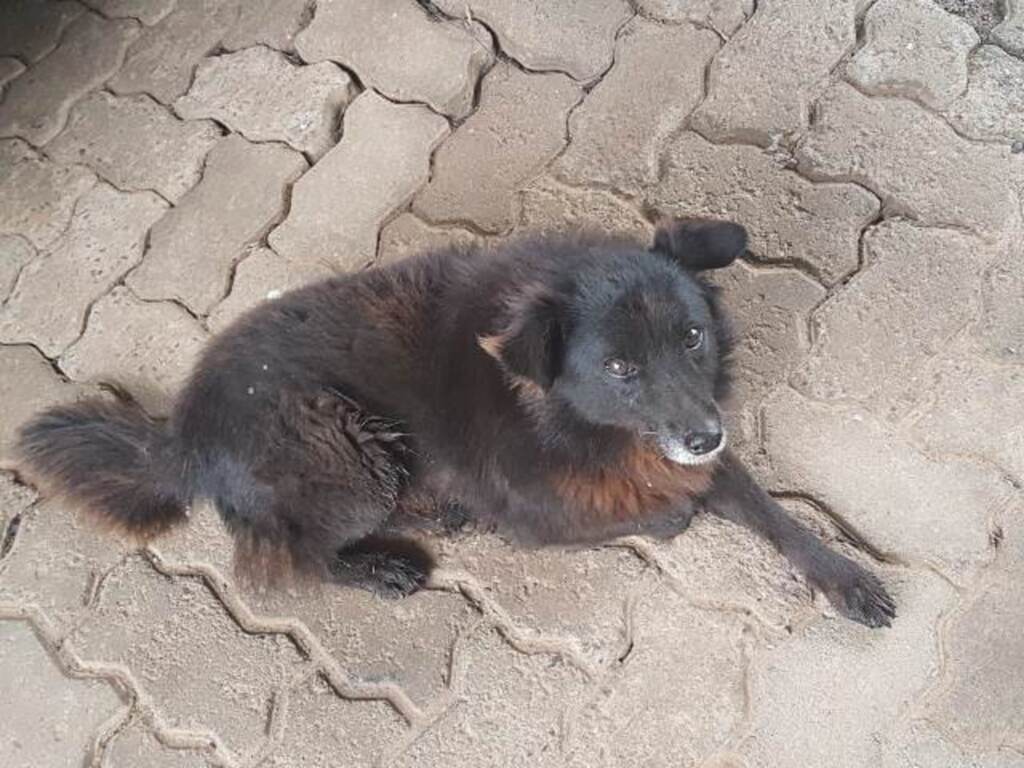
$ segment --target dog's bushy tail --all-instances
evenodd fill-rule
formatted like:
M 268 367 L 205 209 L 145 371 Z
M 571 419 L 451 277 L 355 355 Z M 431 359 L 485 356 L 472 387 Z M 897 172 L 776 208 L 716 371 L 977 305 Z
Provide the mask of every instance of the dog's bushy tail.
M 19 472 L 45 494 L 64 498 L 81 509 L 99 524 L 137 538 L 148 539 L 187 519 L 186 508 L 189 501 L 179 453 L 165 424 L 152 418 L 128 396 L 116 391 L 117 399 L 91 398 L 73 404 L 54 407 L 40 413 L 21 428 L 16 448 Z

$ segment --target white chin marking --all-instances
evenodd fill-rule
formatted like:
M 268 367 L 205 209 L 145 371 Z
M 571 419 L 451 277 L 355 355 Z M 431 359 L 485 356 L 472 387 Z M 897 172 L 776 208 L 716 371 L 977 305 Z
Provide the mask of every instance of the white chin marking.
M 705 454 L 695 454 L 686 448 L 682 440 L 675 438 L 660 438 L 658 443 L 666 458 L 675 463 L 689 466 L 705 464 L 716 459 L 725 448 L 727 441 L 727 433 L 723 430 L 721 441 L 715 449 Z

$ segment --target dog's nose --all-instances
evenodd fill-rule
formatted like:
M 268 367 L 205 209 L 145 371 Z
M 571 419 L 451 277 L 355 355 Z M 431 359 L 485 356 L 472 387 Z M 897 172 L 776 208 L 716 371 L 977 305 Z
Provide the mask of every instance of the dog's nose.
M 712 451 L 720 445 L 722 437 L 721 431 L 709 432 L 698 432 L 694 431 L 686 434 L 683 439 L 684 444 L 688 450 L 697 455 L 705 454 Z

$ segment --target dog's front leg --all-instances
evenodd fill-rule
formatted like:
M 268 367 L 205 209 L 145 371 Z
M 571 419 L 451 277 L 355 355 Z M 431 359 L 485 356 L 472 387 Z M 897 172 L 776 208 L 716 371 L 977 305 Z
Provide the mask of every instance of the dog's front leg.
M 717 470 L 712 488 L 706 499 L 707 510 L 748 527 L 768 540 L 803 573 L 811 584 L 824 592 L 843 615 L 871 627 L 888 626 L 895 615 L 895 604 L 877 577 L 849 559 L 829 549 L 810 531 L 798 523 L 766 492 L 754 480 L 736 457 L 726 454 Z

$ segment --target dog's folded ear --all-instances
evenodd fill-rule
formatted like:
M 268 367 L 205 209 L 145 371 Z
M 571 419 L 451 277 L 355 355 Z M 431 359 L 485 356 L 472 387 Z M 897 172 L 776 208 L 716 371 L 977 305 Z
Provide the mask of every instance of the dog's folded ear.
M 745 251 L 747 246 L 747 232 L 742 226 L 729 221 L 691 218 L 664 219 L 658 224 L 652 250 L 674 260 L 684 268 L 695 271 L 721 268 L 729 265 Z
M 484 351 L 496 359 L 515 384 L 531 383 L 545 390 L 550 388 L 561 369 L 564 332 L 563 319 L 565 302 L 555 294 L 540 287 L 523 290 L 511 300 L 503 328 L 496 334 L 480 337 L 478 341 Z

